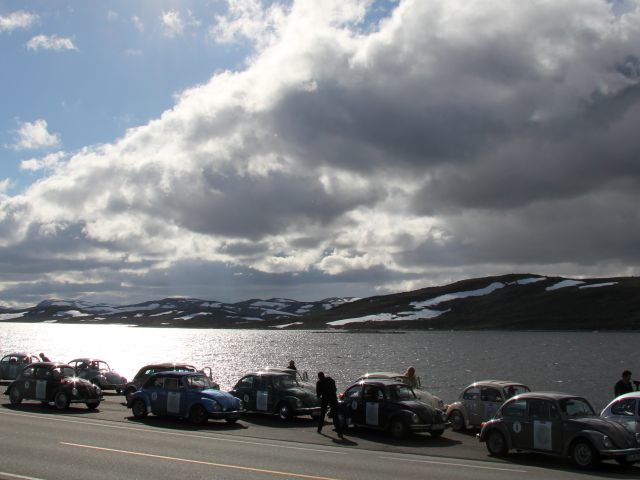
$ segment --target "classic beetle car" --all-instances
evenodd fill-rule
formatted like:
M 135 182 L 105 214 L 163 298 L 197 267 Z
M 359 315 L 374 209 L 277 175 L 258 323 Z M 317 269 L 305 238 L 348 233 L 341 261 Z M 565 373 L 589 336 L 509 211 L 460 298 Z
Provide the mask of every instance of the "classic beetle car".
M 586 399 L 569 394 L 552 392 L 524 393 L 505 402 L 493 419 L 484 424 L 478 437 L 481 442 L 486 442 L 486 446 L 491 455 L 503 456 L 511 449 L 536 452 L 571 458 L 578 467 L 585 468 L 593 466 L 601 459 L 614 459 L 623 465 L 629 465 L 640 460 L 640 434 L 632 434 L 619 423 L 597 416 L 592 407 Z
M 484 380 L 475 382 L 464 389 L 456 402 L 449 405 L 446 411 L 448 420 L 451 422 L 451 426 L 454 431 L 460 431 L 469 428 L 479 428 L 482 423 L 492 418 L 506 399 L 530 391 L 529 387 L 518 382 L 495 380 Z
M 98 359 L 86 358 L 78 358 L 67 363 L 74 368 L 78 377 L 88 380 L 98 386 L 103 390 L 115 390 L 118 394 L 123 391 L 128 380 L 110 368 L 107 362 Z
M 622 424 L 632 433 L 640 433 L 640 392 L 632 392 L 620 396 L 611 401 L 601 412 L 601 417 L 607 418 Z
M 315 390 L 298 382 L 295 376 L 288 373 L 273 371 L 260 371 L 247 374 L 241 378 L 229 393 L 242 400 L 247 411 L 277 414 L 283 420 L 289 420 L 296 416 L 309 415 L 316 418 L 320 411 L 320 405 Z
M 417 381 L 417 386 L 412 386 L 408 379 L 404 374 L 396 372 L 373 372 L 365 374 L 356 380 L 357 383 L 362 380 L 387 379 L 392 379 L 411 386 L 417 398 L 422 401 L 430 404 L 435 408 L 446 410 L 446 407 L 442 399 L 423 389 L 421 382 L 420 377 L 416 377 Z
M 138 371 L 133 380 L 127 383 L 125 387 L 125 394 L 127 401 L 129 401 L 134 392 L 140 388 L 152 374 L 159 372 L 170 371 L 199 372 L 199 370 L 194 366 L 183 363 L 166 363 L 149 364 L 143 367 Z M 218 383 L 212 382 L 215 388 L 219 388 Z
M 150 412 L 156 415 L 165 415 L 176 416 L 188 419 L 191 423 L 198 424 L 206 423 L 210 419 L 222 419 L 231 424 L 237 421 L 243 409 L 242 401 L 230 394 L 219 390 L 204 373 L 196 372 L 165 371 L 151 375 L 140 389 L 134 393 L 127 404 L 136 418 L 143 418 Z
M 402 438 L 410 432 L 428 432 L 435 437 L 439 437 L 448 426 L 444 411 L 434 408 L 432 404 L 421 401 L 416 397 L 413 388 L 397 380 L 385 379 L 378 380 L 362 380 L 350 386 L 340 396 L 337 422 L 344 428 L 351 426 L 364 426 L 382 430 L 387 430 L 396 438 Z
M 60 410 L 66 409 L 72 403 L 84 403 L 90 410 L 98 407 L 102 399 L 102 392 L 100 388 L 86 380 L 75 377 L 75 371 L 70 365 L 54 362 L 42 362 L 25 366 L 16 379 L 8 387 L 5 394 L 9 395 L 11 405 L 18 405 L 25 399 L 39 400 L 43 403 L 53 402 L 56 408 Z
M 0 361 L 0 380 L 15 380 L 25 365 L 40 362 L 41 360 L 35 355 L 20 352 L 7 354 Z

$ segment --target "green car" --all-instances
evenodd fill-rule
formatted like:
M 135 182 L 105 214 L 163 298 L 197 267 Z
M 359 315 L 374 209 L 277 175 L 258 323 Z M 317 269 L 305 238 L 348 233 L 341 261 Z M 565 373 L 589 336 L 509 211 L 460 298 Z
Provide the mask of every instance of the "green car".
M 287 373 L 272 371 L 259 371 L 246 374 L 240 379 L 230 393 L 242 401 L 247 412 L 258 412 L 278 415 L 283 420 L 289 420 L 296 416 L 309 415 L 314 419 L 320 414 L 320 404 L 314 390 L 302 384 L 293 376 Z

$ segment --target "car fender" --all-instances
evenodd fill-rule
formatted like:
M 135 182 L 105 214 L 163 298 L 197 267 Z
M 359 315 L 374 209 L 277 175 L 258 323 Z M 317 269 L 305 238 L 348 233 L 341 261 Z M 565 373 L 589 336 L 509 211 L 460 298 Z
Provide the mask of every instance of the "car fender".
M 502 422 L 494 421 L 488 421 L 485 425 L 481 430 L 480 434 L 478 434 L 478 440 L 481 442 L 485 442 L 488 435 L 491 431 L 498 431 L 502 434 L 505 439 L 507 445 L 507 449 L 509 450 L 514 449 L 511 435 L 509 430 L 506 425 Z
M 570 453 L 570 449 L 572 445 L 576 440 L 583 439 L 588 441 L 594 447 L 596 451 L 602 450 L 601 445 L 601 440 L 604 435 L 603 433 L 596 430 L 580 430 L 565 439 L 563 447 L 563 454 L 567 457 Z
M 392 413 L 393 414 L 389 415 L 386 421 L 385 428 L 389 428 L 392 422 L 397 419 L 400 418 L 406 423 L 411 426 L 412 422 L 412 416 L 415 413 L 409 410 L 403 409 Z
M 448 407 L 446 414 L 447 415 L 447 419 L 449 422 L 449 418 L 453 411 L 457 410 L 461 412 L 465 423 L 465 427 L 468 428 L 470 425 L 469 420 L 469 416 L 466 408 L 463 402 L 459 401 L 456 401 Z
M 282 404 L 283 402 L 288 404 L 294 411 L 297 410 L 298 406 L 297 402 L 298 400 L 303 403 L 303 408 L 306 406 L 302 400 L 297 397 L 293 395 L 288 395 L 280 397 L 274 404 L 273 409 L 274 414 L 278 412 L 278 405 Z
M 135 392 L 134 392 L 130 399 L 127 403 L 127 408 L 131 408 L 133 404 L 133 402 L 139 399 L 143 400 L 148 411 L 150 408 L 150 402 L 147 395 L 143 392 L 141 391 L 137 391 Z

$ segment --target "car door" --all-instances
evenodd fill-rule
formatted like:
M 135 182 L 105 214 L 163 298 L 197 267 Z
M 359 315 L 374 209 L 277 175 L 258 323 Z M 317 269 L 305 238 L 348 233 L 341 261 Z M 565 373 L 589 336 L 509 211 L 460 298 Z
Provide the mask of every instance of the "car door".
M 614 403 L 611 407 L 611 416 L 609 418 L 624 425 L 628 430 L 634 433 L 640 433 L 640 429 L 638 427 L 638 409 L 640 406 L 636 398 L 623 398 Z
M 493 418 L 504 401 L 501 390 L 495 387 L 483 386 L 480 392 L 481 412 L 481 422 L 485 422 Z
M 364 385 L 363 396 L 365 405 L 364 418 L 366 425 L 375 427 L 379 427 L 384 425 L 382 417 L 383 415 L 382 409 L 384 398 L 383 390 L 378 386 L 374 385 Z
M 149 380 L 145 386 L 144 389 L 148 394 L 151 410 L 152 413 L 159 416 L 167 414 L 167 393 L 164 387 L 165 382 L 167 378 L 162 376 L 158 376 Z
M 4 363 L 6 359 L 5 367 L 3 370 L 3 374 L 4 378 L 9 379 L 16 379 L 23 365 L 21 365 L 21 357 L 14 355 L 10 355 L 4 358 L 3 361 Z
M 530 436 L 531 448 L 539 451 L 561 453 L 563 447 L 562 436 L 562 423 L 559 412 L 555 402 L 549 400 L 539 399 L 528 399 L 528 419 L 529 425 L 527 428 Z
M 164 408 L 165 406 L 165 414 L 175 416 L 181 416 L 181 406 L 186 390 L 182 384 L 182 378 L 178 377 L 166 377 L 164 380 L 163 390 L 165 399 Z
M 18 382 L 17 387 L 20 392 L 21 392 L 23 397 L 28 399 L 35 398 L 36 383 L 35 370 L 35 366 L 30 366 L 25 368 L 17 381 Z
M 468 415 L 470 425 L 479 426 L 482 422 L 483 411 L 482 410 L 482 405 L 480 399 L 480 387 L 476 386 L 471 386 L 464 391 L 462 397 L 462 401 Z
M 527 449 L 532 449 L 532 430 L 531 423 L 527 416 L 527 400 L 523 399 L 518 399 L 510 401 L 504 405 L 500 412 L 501 412 L 502 421 L 510 435 L 512 442 L 514 448 Z
M 266 412 L 271 411 L 270 406 L 274 401 L 274 392 L 270 376 L 259 375 L 254 378 L 255 404 L 255 411 Z
M 59 382 L 60 378 L 58 378 L 56 382 L 53 381 L 52 366 L 48 365 L 40 365 L 35 367 L 35 380 L 32 398 L 42 401 L 47 401 L 51 400 L 55 392 L 59 386 Z
M 350 388 L 344 393 L 342 401 L 343 406 L 346 417 L 349 424 L 361 425 L 365 425 L 365 404 L 362 395 L 362 385 L 355 385 Z
M 240 398 L 243 402 L 245 408 L 250 411 L 256 411 L 256 406 L 254 386 L 258 377 L 251 375 L 247 375 L 239 380 L 233 390 L 235 395 Z

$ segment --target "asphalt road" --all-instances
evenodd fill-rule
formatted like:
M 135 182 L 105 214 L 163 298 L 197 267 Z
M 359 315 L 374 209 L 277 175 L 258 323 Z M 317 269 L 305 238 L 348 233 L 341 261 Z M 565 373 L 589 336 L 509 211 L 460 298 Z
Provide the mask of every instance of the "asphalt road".
M 515 477 L 556 479 L 606 477 L 611 478 L 640 478 L 640 466 L 624 470 L 611 461 L 590 472 L 578 472 L 565 460 L 530 454 L 513 454 L 504 459 L 489 458 L 484 445 L 478 443 L 473 433 L 463 434 L 447 431 L 439 440 L 419 433 L 403 441 L 392 440 L 387 434 L 360 429 L 350 429 L 341 441 L 328 424 L 321 435 L 315 432 L 315 422 L 302 417 L 286 424 L 272 417 L 249 415 L 234 425 L 213 421 L 198 428 L 178 419 L 149 417 L 141 421 L 133 419 L 131 412 L 122 405 L 123 397 L 108 394 L 98 411 L 91 411 L 82 406 L 74 406 L 62 413 L 49 406 L 27 401 L 17 408 L 10 406 L 6 395 L 0 410 L 0 480 L 21 478 L 55 480 L 118 478 L 148 479 L 173 478 L 183 480 L 207 478 L 238 479 L 242 478 L 365 479 L 370 480 L 396 478 L 483 479 L 511 479 Z

